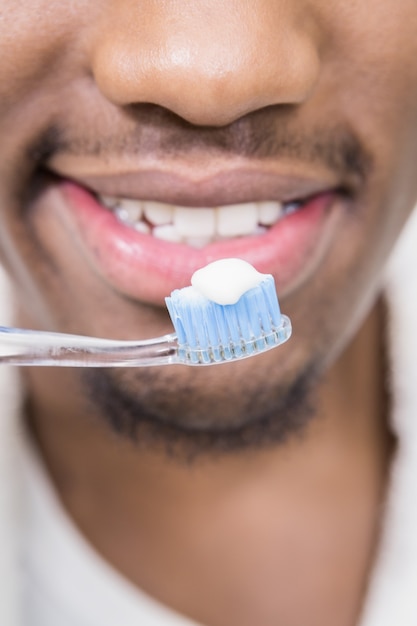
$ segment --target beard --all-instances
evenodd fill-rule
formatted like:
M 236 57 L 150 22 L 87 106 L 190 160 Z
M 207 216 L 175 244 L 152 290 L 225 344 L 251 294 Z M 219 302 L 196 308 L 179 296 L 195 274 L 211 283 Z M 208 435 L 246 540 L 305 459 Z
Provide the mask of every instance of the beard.
M 237 364 L 206 368 L 188 368 L 178 376 L 174 368 L 151 368 L 126 370 L 110 369 L 92 369 L 83 371 L 83 384 L 93 412 L 104 419 L 115 433 L 134 442 L 137 448 L 154 449 L 178 460 L 192 461 L 198 457 L 222 455 L 270 447 L 285 443 L 290 437 L 302 433 L 316 413 L 316 392 L 320 377 L 319 368 L 311 364 L 288 382 L 283 382 L 281 377 L 274 378 L 273 372 L 265 377 L 263 371 L 251 371 L 251 376 L 243 375 Z M 208 369 L 216 369 L 216 374 L 207 373 Z

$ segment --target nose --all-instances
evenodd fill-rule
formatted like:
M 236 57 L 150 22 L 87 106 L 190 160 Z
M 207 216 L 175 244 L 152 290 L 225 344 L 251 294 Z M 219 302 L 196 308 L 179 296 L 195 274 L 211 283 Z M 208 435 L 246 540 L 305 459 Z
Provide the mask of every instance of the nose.
M 170 0 L 166 2 L 122 0 L 114 0 L 108 7 L 97 25 L 92 50 L 92 69 L 97 86 L 104 96 L 119 107 L 142 103 L 151 103 L 168 109 L 192 124 L 203 126 L 224 126 L 255 110 L 278 104 L 300 104 L 307 100 L 316 85 L 320 71 L 319 48 L 316 31 L 306 12 L 304 2 L 280 0 L 236 0 L 220 1 L 194 0 L 189 3 L 182 0 Z

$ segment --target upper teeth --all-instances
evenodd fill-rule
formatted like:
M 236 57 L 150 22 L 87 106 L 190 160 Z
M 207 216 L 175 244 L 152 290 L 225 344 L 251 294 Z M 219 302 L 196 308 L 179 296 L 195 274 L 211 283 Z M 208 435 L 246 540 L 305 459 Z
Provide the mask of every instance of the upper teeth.
M 214 208 L 192 208 L 170 205 L 153 201 L 144 201 L 101 196 L 99 199 L 102 204 L 113 211 L 121 221 L 146 234 L 151 234 L 155 237 L 176 243 L 182 242 L 195 247 L 201 247 L 220 238 L 254 235 L 266 230 L 266 227 L 273 225 L 286 213 L 289 206 L 297 206 L 296 204 L 286 205 L 276 201 L 251 202 L 239 204 L 222 206 Z

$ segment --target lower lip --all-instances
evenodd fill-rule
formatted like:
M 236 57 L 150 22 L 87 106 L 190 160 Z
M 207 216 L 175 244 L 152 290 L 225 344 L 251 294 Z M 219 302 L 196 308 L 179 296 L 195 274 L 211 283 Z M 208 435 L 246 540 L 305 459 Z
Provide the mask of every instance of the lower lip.
M 280 297 L 292 290 L 313 271 L 319 257 L 323 256 L 334 221 L 330 219 L 338 196 L 334 191 L 316 195 L 299 210 L 283 218 L 262 235 L 242 237 L 214 242 L 199 250 L 182 244 L 170 243 L 138 232 L 120 222 L 113 213 L 100 205 L 94 196 L 81 187 L 69 181 L 61 181 L 59 185 L 70 217 L 77 229 L 82 246 L 88 258 L 105 280 L 116 290 L 135 299 L 152 304 L 163 305 L 165 297 L 175 289 L 189 285 L 191 276 L 196 270 L 217 259 L 231 257 L 237 257 L 248 261 L 260 272 L 273 274 Z

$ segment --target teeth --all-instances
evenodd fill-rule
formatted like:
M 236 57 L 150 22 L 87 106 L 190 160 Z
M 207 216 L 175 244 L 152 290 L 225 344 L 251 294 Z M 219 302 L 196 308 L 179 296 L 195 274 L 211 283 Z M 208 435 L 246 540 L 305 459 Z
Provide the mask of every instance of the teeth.
M 196 248 L 202 248 L 209 244 L 213 241 L 213 237 L 189 237 L 184 239 L 184 243 L 189 246 Z
M 144 208 L 144 212 L 145 216 L 149 222 L 155 226 L 163 225 L 172 223 L 174 210 L 172 206 L 165 204 L 151 201 L 143 202 Z
M 173 224 L 167 224 L 163 225 L 155 226 L 152 232 L 153 236 L 160 239 L 174 243 L 179 243 L 182 241 L 182 237 Z
M 174 211 L 174 223 L 175 227 L 181 236 L 195 238 L 206 237 L 210 238 L 215 235 L 216 227 L 216 211 L 209 208 L 195 208 L 191 209 L 178 207 Z
M 117 217 L 121 222 L 130 223 L 131 223 L 129 219 L 129 212 L 119 206 L 115 206 L 117 207 L 114 210 L 114 212 Z
M 258 218 L 259 224 L 266 226 L 273 225 L 283 214 L 283 205 L 278 202 L 262 202 L 258 204 Z
M 121 199 L 118 204 L 118 210 L 124 212 L 124 214 L 128 216 L 128 221 L 133 223 L 139 220 L 142 216 L 142 206 L 140 202 L 134 200 L 128 199 Z
M 150 234 L 156 238 L 175 243 L 182 243 L 197 248 L 201 248 L 220 238 L 229 238 L 243 236 L 254 236 L 264 234 L 267 230 L 284 216 L 292 213 L 300 208 L 302 202 L 292 202 L 284 205 L 279 202 L 271 201 L 253 202 L 231 205 L 227 205 L 215 208 L 193 208 L 174 206 L 152 201 L 143 201 L 106 196 L 102 196 L 99 201 L 105 206 L 113 211 L 120 221 L 144 234 Z
M 137 231 L 143 234 L 151 234 L 151 227 L 145 222 L 141 221 L 137 221 L 133 226 Z
M 117 203 L 114 209 L 113 209 L 119 220 L 132 225 L 140 220 L 142 216 L 142 212 L 141 203 L 139 202 L 127 199 L 120 199 Z
M 246 203 L 220 207 L 217 211 L 217 232 L 222 237 L 232 237 L 252 234 L 258 224 L 258 217 L 257 208 L 254 203 Z
M 292 202 L 287 204 L 286 204 L 284 208 L 283 209 L 284 214 L 286 215 L 290 215 L 295 212 L 300 208 L 301 204 L 301 202 Z
M 266 226 L 258 224 L 256 228 L 252 234 L 255 235 L 261 235 L 265 234 L 268 230 L 268 229 Z
M 119 201 L 119 199 L 115 197 L 107 196 L 101 196 L 100 198 L 101 204 L 103 204 L 106 208 L 113 209 L 118 205 Z

